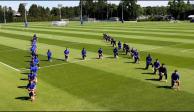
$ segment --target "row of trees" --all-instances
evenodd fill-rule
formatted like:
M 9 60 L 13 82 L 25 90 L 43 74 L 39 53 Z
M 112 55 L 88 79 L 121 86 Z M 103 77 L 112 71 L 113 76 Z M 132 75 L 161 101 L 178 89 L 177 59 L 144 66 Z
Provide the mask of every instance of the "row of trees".
M 61 14 L 62 18 L 66 18 L 71 19 L 75 18 L 79 19 L 80 15 L 80 7 L 81 3 L 83 7 L 83 15 L 84 17 L 95 18 L 99 20 L 103 20 L 107 19 L 111 17 L 117 17 L 122 18 L 122 11 L 123 9 L 123 15 L 124 20 L 133 20 L 142 15 L 148 16 L 163 15 L 170 15 L 174 17 L 176 19 L 180 19 L 182 20 L 187 19 L 188 14 L 192 14 L 192 12 L 194 9 L 194 7 L 190 4 L 189 0 L 185 3 L 184 0 L 170 0 L 168 4 L 168 6 L 156 7 L 141 7 L 141 6 L 137 4 L 137 0 L 121 0 L 119 4 L 120 5 L 111 4 L 106 0 L 81 0 L 79 6 L 71 7 L 62 7 L 61 10 Z M 47 7 L 38 6 L 35 4 L 31 5 L 27 13 L 29 14 L 27 15 L 28 21 L 44 21 L 55 20 L 59 20 L 59 18 L 60 12 L 58 7 L 54 7 L 51 9 Z M 5 8 L 7 22 L 18 21 L 23 21 L 25 16 L 25 6 L 22 4 L 20 4 L 18 10 L 18 11 L 21 15 L 21 17 L 13 17 L 13 10 L 9 7 L 10 8 Z M 3 7 L 0 6 L 0 22 L 4 22 L 3 15 Z
M 13 20 L 13 11 L 11 7 L 4 7 L 0 6 L 0 23 L 4 22 L 4 12 L 6 15 L 5 17 L 6 21 L 7 22 L 12 22 Z

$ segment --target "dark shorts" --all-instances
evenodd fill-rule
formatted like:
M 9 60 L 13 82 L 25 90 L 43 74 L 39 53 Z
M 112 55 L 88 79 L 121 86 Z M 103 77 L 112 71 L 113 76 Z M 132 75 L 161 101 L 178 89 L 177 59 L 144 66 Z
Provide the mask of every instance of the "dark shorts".
M 29 93 L 29 97 L 31 97 L 35 95 L 33 94 L 35 93 L 31 92 Z

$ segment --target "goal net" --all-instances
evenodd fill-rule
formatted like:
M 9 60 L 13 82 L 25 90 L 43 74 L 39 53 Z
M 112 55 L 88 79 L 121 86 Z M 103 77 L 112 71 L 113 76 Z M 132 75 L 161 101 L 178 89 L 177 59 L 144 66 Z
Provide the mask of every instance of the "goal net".
M 67 19 L 63 19 L 60 21 L 52 21 L 52 25 L 55 26 L 67 26 L 69 24 L 69 20 Z

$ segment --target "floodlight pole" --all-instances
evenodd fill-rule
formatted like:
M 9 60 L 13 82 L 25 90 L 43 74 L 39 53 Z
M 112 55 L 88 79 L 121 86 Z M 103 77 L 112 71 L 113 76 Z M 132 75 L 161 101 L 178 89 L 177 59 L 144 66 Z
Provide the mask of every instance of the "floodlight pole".
M 4 24 L 6 24 L 6 12 L 5 14 L 6 10 L 6 7 L 4 5 Z
M 21 3 L 24 5 L 25 13 L 25 27 L 28 27 L 27 18 L 27 14 L 26 7 L 27 3 Z
M 108 0 L 107 1 L 107 21 L 108 19 Z
M 123 0 L 122 2 L 122 18 L 121 22 L 124 23 L 123 14 Z
M 81 9 L 80 12 L 80 19 L 81 25 L 83 25 L 83 21 L 82 12 L 82 0 L 80 0 Z
M 25 8 L 25 22 L 27 22 L 27 14 L 26 7 L 27 3 L 23 3 L 23 4 Z
M 61 10 L 62 4 L 58 4 L 60 16 L 60 21 L 62 19 L 61 14 Z

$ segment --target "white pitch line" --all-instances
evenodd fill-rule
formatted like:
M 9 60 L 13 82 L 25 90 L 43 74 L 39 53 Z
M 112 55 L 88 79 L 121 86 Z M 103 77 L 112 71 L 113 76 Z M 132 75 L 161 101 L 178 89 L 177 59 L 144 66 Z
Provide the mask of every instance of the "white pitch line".
M 184 50 L 180 51 L 182 52 L 187 52 L 192 50 L 194 49 L 186 49 Z
M 88 59 L 84 60 L 80 60 L 74 61 L 67 63 L 63 63 L 51 65 L 41 67 L 38 69 L 46 68 L 50 68 L 51 67 L 63 65 L 68 64 L 81 62 L 86 61 L 93 60 L 97 60 L 95 59 Z M 30 69 L 25 69 L 21 68 L 24 69 L 20 71 L 25 71 Z
M 11 66 L 6 64 L 2 62 L 0 62 L 1 64 L 7 67 L 19 72 L 20 70 Z
M 164 47 L 157 47 L 153 48 L 141 50 L 139 51 L 146 51 L 158 49 L 163 48 Z

